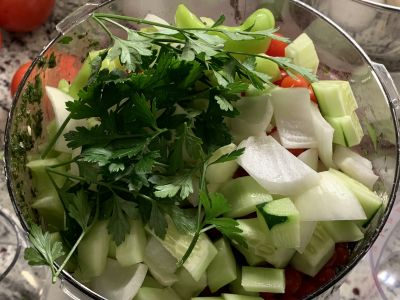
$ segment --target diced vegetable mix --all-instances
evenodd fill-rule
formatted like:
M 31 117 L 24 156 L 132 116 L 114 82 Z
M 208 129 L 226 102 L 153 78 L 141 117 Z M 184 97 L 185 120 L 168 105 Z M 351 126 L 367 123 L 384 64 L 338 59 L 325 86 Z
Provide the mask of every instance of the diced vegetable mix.
M 72 83 L 63 80 L 58 87 L 45 87 L 55 114 L 55 121 L 49 124 L 58 129 L 48 136 L 40 158 L 28 162 L 37 196 L 33 204 L 49 230 L 56 233 L 56 238 L 32 224 L 30 238 L 32 246 L 26 250 L 25 257 L 31 264 L 48 265 L 51 269 L 54 282 L 64 267 L 90 287 L 112 299 L 183 299 L 279 299 L 284 295 L 298 299 L 311 293 L 334 277 L 337 269 L 347 263 L 350 251 L 347 243 L 363 239 L 363 227 L 381 206 L 383 200 L 371 190 L 377 179 L 370 161 L 348 148 L 359 143 L 364 135 L 356 113 L 357 104 L 348 81 L 318 81 L 315 75 L 319 60 L 312 40 L 304 33 L 291 42 L 276 32 L 274 18 L 269 10 L 259 9 L 238 27 L 224 26 L 224 16 L 215 21 L 208 18 L 199 18 L 182 5 L 177 8 L 174 27 L 155 15 L 142 19 L 97 13 L 92 18 L 105 29 L 113 43 L 111 48 L 90 53 Z M 128 32 L 126 40 L 112 34 L 107 26 L 117 26 Z M 119 19 L 148 26 L 137 31 L 124 27 Z

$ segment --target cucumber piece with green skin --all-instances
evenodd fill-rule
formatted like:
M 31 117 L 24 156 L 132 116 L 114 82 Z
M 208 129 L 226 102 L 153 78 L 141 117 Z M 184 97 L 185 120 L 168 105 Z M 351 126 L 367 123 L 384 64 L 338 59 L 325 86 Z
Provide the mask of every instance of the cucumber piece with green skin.
M 367 218 L 364 224 L 369 222 L 369 221 L 375 214 L 382 205 L 383 201 L 382 198 L 362 184 L 345 174 L 337 170 L 331 169 L 328 171 L 335 176 L 339 180 L 353 193 L 361 205 L 365 213 Z
M 116 251 L 116 258 L 120 265 L 125 267 L 133 265 L 138 263 L 143 262 L 144 256 L 144 252 L 146 245 L 146 237 L 145 233 L 144 228 L 140 220 L 130 220 L 130 234 L 126 235 L 125 239 L 123 243 L 117 246 Z
M 207 275 L 208 285 L 212 293 L 216 292 L 219 289 L 233 281 L 237 278 L 236 267 L 236 262 L 229 243 L 226 239 L 222 238 L 217 241 L 214 244 L 218 252 L 214 259 L 209 266 L 207 270 Z
M 346 146 L 346 141 L 342 127 L 340 120 L 340 118 L 326 117 L 325 118 L 326 120 L 332 127 L 334 129 L 333 142 L 335 144 Z
M 358 106 L 350 85 L 348 81 L 332 80 L 320 80 L 311 84 L 318 102 L 319 107 L 321 112 L 324 117 L 341 117 L 351 115 Z
M 106 267 L 103 274 L 93 279 L 89 284 L 90 288 L 107 299 L 110 300 L 131 300 L 138 292 L 147 274 L 147 266 L 140 263 L 133 266 L 125 267 L 121 267 L 117 261 L 112 259 L 108 259 Z
M 198 281 L 202 276 L 211 262 L 217 254 L 217 250 L 209 239 L 205 234 L 201 234 L 191 254 L 184 264 L 183 267 L 190 273 L 194 280 Z M 157 238 L 168 251 L 170 253 L 178 260 L 182 258 L 186 252 L 193 238 L 193 236 L 189 233 L 179 232 L 172 221 L 168 220 L 168 229 L 164 239 L 163 240 L 159 238 L 151 231 L 150 232 L 153 236 Z
M 106 267 L 110 241 L 111 238 L 109 234 L 107 229 L 108 221 L 98 221 L 90 230 L 84 237 L 81 242 L 78 246 L 78 263 L 82 276 L 82 277 L 90 279 L 101 275 L 104 271 Z
M 330 236 L 322 226 L 318 224 L 315 230 L 312 238 L 305 250 L 302 254 L 296 253 L 291 261 L 291 265 L 297 270 L 312 277 L 316 275 L 329 260 L 334 253 L 335 243 Z
M 230 205 L 230 210 L 224 215 L 227 217 L 236 218 L 245 216 L 251 213 L 256 211 L 256 205 L 267 202 L 272 201 L 272 196 L 260 185 L 250 176 L 244 176 L 232 180 L 227 183 L 222 187 L 220 191 L 225 197 L 228 201 Z
M 207 169 L 206 175 L 206 179 L 208 183 L 216 184 L 225 182 L 232 178 L 233 175 L 238 167 L 238 165 L 235 160 L 210 165 Z M 231 144 L 221 147 L 214 152 L 208 161 L 211 163 L 215 161 L 220 158 L 220 157 L 233 151 L 237 148 L 235 144 L 231 143 Z
M 177 272 L 178 280 L 172 287 L 178 295 L 184 299 L 188 299 L 192 297 L 198 296 L 207 286 L 207 276 L 205 272 L 198 281 L 194 280 L 188 271 L 184 268 L 180 268 Z
M 255 70 L 258 72 L 263 73 L 269 76 L 271 82 L 274 82 L 281 79 L 281 73 L 278 64 L 266 58 L 256 57 L 256 65 Z M 264 54 L 259 54 L 261 55 L 266 57 L 266 55 Z
M 320 222 L 321 225 L 328 233 L 331 236 L 335 243 L 346 242 L 353 242 L 358 241 L 364 238 L 364 234 L 363 233 L 355 222 L 349 221 L 328 221 L 324 222 Z
M 285 276 L 284 271 L 285 270 L 281 269 L 255 267 L 242 266 L 242 286 L 246 291 L 255 292 L 285 293 Z
M 284 198 L 257 205 L 257 216 L 263 226 L 270 232 L 273 243 L 277 248 L 296 248 L 300 246 L 300 229 L 299 212 L 293 202 L 288 198 Z
M 234 245 L 245 257 L 249 264 L 255 265 L 264 261 L 268 262 L 278 268 L 284 268 L 289 262 L 295 252 L 295 249 L 276 248 L 273 244 L 270 232 L 265 230 L 265 228 L 256 217 L 252 219 L 241 219 L 237 220 L 240 229 L 242 230 L 241 234 L 244 238 L 249 248 L 246 249 L 235 244 Z
M 231 294 L 223 293 L 222 296 L 224 300 L 262 300 L 262 298 L 257 296 L 249 296 L 243 295 Z
M 319 59 L 313 42 L 306 33 L 303 33 L 300 35 L 285 48 L 285 56 L 291 58 L 293 63 L 298 66 L 304 67 L 312 70 L 315 75 L 317 71 L 319 63 Z
M 144 260 L 145 264 L 149 267 L 149 270 L 152 275 L 161 285 L 166 286 L 170 286 L 179 280 L 175 273 L 177 268 L 177 261 L 165 248 L 156 238 L 150 237 L 144 251 Z
M 135 300 L 181 300 L 181 299 L 176 293 L 173 289 L 169 288 L 157 289 L 159 288 L 141 287 L 139 290 L 138 294 L 132 299 Z
M 258 293 L 254 292 L 249 292 L 245 290 L 241 284 L 242 272 L 242 267 L 238 265 L 236 268 L 237 276 L 237 277 L 234 281 L 229 284 L 229 291 L 234 294 L 244 295 L 251 296 L 258 296 Z

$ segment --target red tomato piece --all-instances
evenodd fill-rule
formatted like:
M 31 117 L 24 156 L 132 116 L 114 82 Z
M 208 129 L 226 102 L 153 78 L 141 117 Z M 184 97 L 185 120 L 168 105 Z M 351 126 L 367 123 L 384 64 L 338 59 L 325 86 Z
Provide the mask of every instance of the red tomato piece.
M 298 297 L 293 295 L 284 294 L 278 299 L 281 300 L 299 300 L 299 298 Z
M 340 245 L 337 245 L 335 250 L 337 255 L 336 264 L 337 266 L 341 266 L 346 264 L 348 262 L 349 254 L 350 256 L 349 249 L 346 247 L 344 247 Z
M 306 150 L 308 149 L 293 148 L 295 149 L 286 149 L 293 154 L 293 155 L 298 156 Z
M 236 178 L 247 176 L 248 176 L 248 174 L 243 168 L 239 167 L 235 172 L 233 176 L 234 180 Z
M 285 269 L 285 293 L 291 295 L 296 293 L 299 289 L 302 283 L 302 274 L 298 271 L 292 268 L 289 268 Z
M 55 4 L 55 0 L 0 0 L 0 26 L 6 30 L 14 32 L 29 32 L 37 28 L 47 20 L 51 13 Z
M 284 78 L 283 79 L 280 85 L 280 86 L 284 88 L 303 87 L 308 88 L 309 84 L 309 83 L 305 78 L 300 75 L 296 75 L 296 78 L 293 78 L 289 76 L 287 76 Z
M 288 44 L 282 41 L 272 39 L 270 43 L 269 47 L 266 52 L 266 54 L 270 56 L 281 57 L 285 57 L 285 48 L 286 48 Z M 278 33 L 275 33 L 275 35 L 282 37 L 282 35 Z
M 266 292 L 261 292 L 260 295 L 264 300 L 273 300 L 278 299 L 275 296 L 275 294 Z
M 305 281 L 304 280 L 301 286 L 296 294 L 297 297 L 298 295 L 300 300 L 302 298 L 309 295 L 315 291 L 316 291 L 317 287 L 315 283 L 309 280 Z
M 312 101 L 318 104 L 318 102 L 312 87 L 313 86 L 309 85 L 308 88 L 310 95 L 310 97 L 311 101 Z
M 337 254 L 336 251 L 335 251 L 330 259 L 326 264 L 325 266 L 328 267 L 332 267 L 336 265 Z
M 283 79 L 288 76 L 287 72 L 285 70 L 281 69 L 280 70 L 281 79 L 278 80 L 274 82 L 274 84 L 280 86 L 282 82 Z
M 26 72 L 31 64 L 31 62 L 27 62 L 19 67 L 17 71 L 14 74 L 11 82 L 10 91 L 12 96 L 14 96 L 17 90 L 19 85 L 23 78 Z
M 326 283 L 335 276 L 335 269 L 332 267 L 324 267 L 315 277 L 314 279 L 321 285 L 325 284 Z

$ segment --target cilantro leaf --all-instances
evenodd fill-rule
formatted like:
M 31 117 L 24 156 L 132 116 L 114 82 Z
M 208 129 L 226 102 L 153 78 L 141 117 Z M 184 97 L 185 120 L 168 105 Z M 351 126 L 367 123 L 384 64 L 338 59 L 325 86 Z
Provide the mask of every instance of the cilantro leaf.
M 152 205 L 150 216 L 148 223 L 150 229 L 154 230 L 155 234 L 163 240 L 165 236 L 167 231 L 168 225 L 165 215 L 159 206 L 156 202 L 153 202 Z
M 211 27 L 212 28 L 216 27 L 223 24 L 225 21 L 225 16 L 223 15 L 221 15 L 214 23 Z
M 222 110 L 227 111 L 233 111 L 234 109 L 233 105 L 225 98 L 220 95 L 217 95 L 214 97 L 217 102 Z
M 234 219 L 230 218 L 216 218 L 208 220 L 207 219 L 207 223 L 215 226 L 215 228 L 232 241 L 243 247 L 247 248 L 248 247 L 246 242 L 244 238 L 240 233 L 242 233 L 242 231 L 239 227 L 239 223 Z
M 87 194 L 84 189 L 80 189 L 77 193 L 71 194 L 69 198 L 70 201 L 65 203 L 67 211 L 71 218 L 73 218 L 79 225 L 85 232 L 89 226 L 90 217 L 91 215 L 92 209 L 89 204 Z
M 81 154 L 79 160 L 94 163 L 96 163 L 100 166 L 104 166 L 108 164 L 112 156 L 112 152 L 111 151 L 104 148 L 91 148 L 84 150 Z
M 229 211 L 230 210 L 230 206 L 228 202 L 222 194 L 218 193 L 210 193 L 207 195 L 206 191 L 201 191 L 199 197 L 205 211 L 205 216 L 206 220 L 210 220 L 215 218 Z
M 186 199 L 193 191 L 193 180 L 189 173 L 178 177 L 173 177 L 169 179 L 165 178 L 169 183 L 161 185 L 155 185 L 156 190 L 154 193 L 155 196 L 161 198 L 172 198 L 177 195 L 180 190 L 179 195 L 181 199 Z

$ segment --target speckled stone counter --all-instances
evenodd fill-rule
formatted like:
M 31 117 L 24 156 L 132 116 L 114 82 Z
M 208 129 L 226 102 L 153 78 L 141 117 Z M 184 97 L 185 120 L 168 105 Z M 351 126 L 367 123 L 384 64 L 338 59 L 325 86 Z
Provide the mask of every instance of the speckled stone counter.
M 10 81 L 15 71 L 21 64 L 33 59 L 38 52 L 49 42 L 54 35 L 55 24 L 61 20 L 66 15 L 81 4 L 85 2 L 84 0 L 71 0 L 67 1 L 59 0 L 53 14 L 48 22 L 33 33 L 25 34 L 10 34 L 4 33 L 3 47 L 0 51 L 0 136 L 2 140 L 3 132 L 8 111 L 11 104 L 11 98 L 9 92 Z M 349 274 L 340 290 L 340 299 L 344 300 L 357 299 L 383 299 L 379 295 L 379 291 L 376 287 L 374 278 L 371 271 L 371 257 L 369 253 L 353 271 Z M 4 182 L 4 177 L 0 175 L 0 206 L 6 207 L 12 211 L 11 205 Z M 55 287 L 50 294 L 49 299 L 61 299 Z M 396 248 L 400 251 L 399 239 L 396 240 L 398 247 L 390 250 L 394 253 Z M 392 293 L 391 299 L 400 299 L 400 297 Z M 399 261 L 391 262 L 400 264 L 400 258 Z M 395 244 L 391 247 L 397 247 Z

